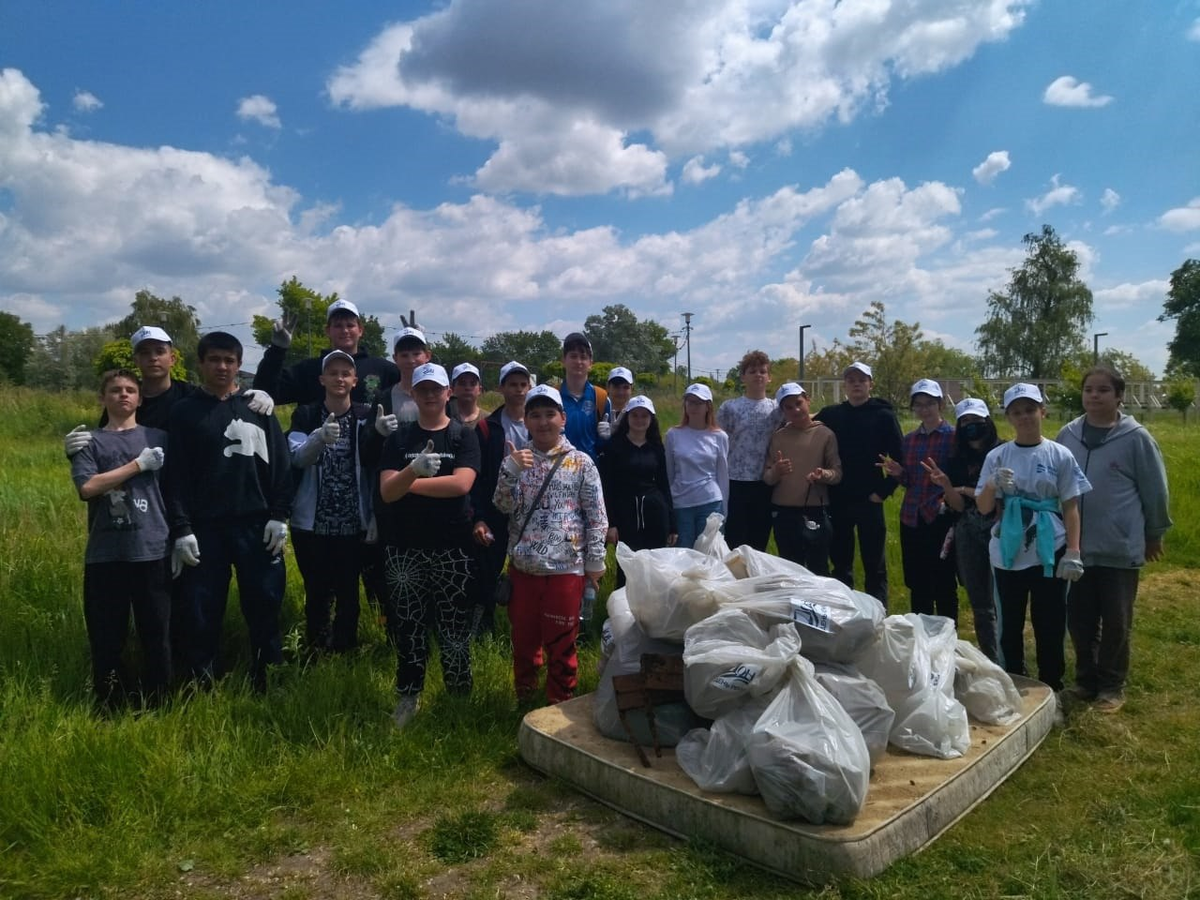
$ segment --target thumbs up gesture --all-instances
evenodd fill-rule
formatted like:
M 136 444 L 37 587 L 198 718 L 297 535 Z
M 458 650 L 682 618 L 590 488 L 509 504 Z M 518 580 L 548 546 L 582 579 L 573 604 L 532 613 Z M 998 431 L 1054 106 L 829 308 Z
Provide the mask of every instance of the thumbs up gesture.
M 331 412 L 319 430 L 319 435 L 321 439 L 326 446 L 332 446 L 337 443 L 340 436 L 340 428 L 335 415 Z
M 374 425 L 376 430 L 381 436 L 386 437 L 397 430 L 398 426 L 398 420 L 395 414 L 385 415 L 384 408 L 381 404 L 377 406 L 377 411 Z
M 792 460 L 784 455 L 783 451 L 777 451 L 776 457 L 772 464 L 777 474 L 781 477 L 793 473 L 794 467 Z
M 428 440 L 424 449 L 412 459 L 409 465 L 418 478 L 424 478 L 436 475 L 440 468 L 442 460 L 439 454 L 434 451 L 434 444 L 433 440 Z
M 517 469 L 524 470 L 532 468 L 534 464 L 533 452 L 528 448 L 517 450 L 514 444 L 510 441 L 506 441 L 506 451 L 507 457 Z

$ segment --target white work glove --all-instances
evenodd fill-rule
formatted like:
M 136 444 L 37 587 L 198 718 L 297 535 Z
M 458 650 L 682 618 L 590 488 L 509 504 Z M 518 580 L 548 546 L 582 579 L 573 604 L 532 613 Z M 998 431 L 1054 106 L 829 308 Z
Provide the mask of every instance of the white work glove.
M 432 477 L 439 471 L 442 461 L 440 456 L 434 450 L 434 444 L 432 440 L 428 440 L 424 450 L 411 460 L 409 466 L 418 478 Z
M 199 564 L 200 556 L 198 541 L 193 533 L 176 539 L 172 553 L 171 562 L 172 577 L 177 579 L 183 570 L 184 565 L 193 567 Z
M 93 435 L 86 425 L 80 424 L 65 435 L 64 442 L 64 452 L 69 459 L 88 446 L 93 437 Z
M 387 437 L 398 429 L 398 417 L 394 414 L 385 414 L 383 405 L 378 405 L 374 426 L 377 432 L 383 437 Z
M 597 423 L 597 434 L 599 439 L 603 440 L 607 440 L 611 437 L 612 429 L 611 423 L 605 420 L 602 420 Z
M 320 438 L 326 446 L 332 446 L 336 444 L 340 437 L 340 427 L 336 416 L 331 412 L 317 432 Z
M 1067 550 L 1059 561 L 1056 572 L 1056 578 L 1070 582 L 1076 582 L 1083 576 L 1084 570 L 1079 551 Z
M 272 322 L 272 328 L 271 343 L 275 346 L 285 349 L 289 348 L 292 342 L 293 333 L 298 323 L 298 313 L 285 313 L 282 317 Z
M 1015 472 L 1010 468 L 1001 467 L 997 469 L 993 476 L 993 482 L 998 492 L 1007 495 L 1012 495 L 1017 493 L 1015 478 Z
M 264 531 L 263 542 L 270 555 L 278 555 L 283 552 L 288 532 L 286 522 L 272 519 L 267 522 Z
M 269 416 L 273 414 L 275 405 L 272 397 L 266 391 L 250 389 L 243 392 L 243 395 L 251 411 L 257 414 L 265 415 Z
M 135 460 L 140 472 L 155 471 L 163 467 L 165 456 L 163 449 L 159 447 L 148 447 L 143 449 Z

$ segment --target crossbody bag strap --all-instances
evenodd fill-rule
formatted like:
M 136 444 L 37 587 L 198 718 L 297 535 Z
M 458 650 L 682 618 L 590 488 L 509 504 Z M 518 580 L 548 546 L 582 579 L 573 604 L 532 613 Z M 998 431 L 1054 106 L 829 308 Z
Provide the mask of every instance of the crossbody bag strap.
M 568 454 L 563 452 L 555 460 L 532 503 L 529 511 L 518 533 L 514 546 L 519 542 L 527 527 L 555 472 Z

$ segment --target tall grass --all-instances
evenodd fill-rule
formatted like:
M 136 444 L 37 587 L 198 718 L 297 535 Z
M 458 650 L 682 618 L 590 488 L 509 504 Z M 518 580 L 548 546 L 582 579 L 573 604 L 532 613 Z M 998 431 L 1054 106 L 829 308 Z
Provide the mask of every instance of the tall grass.
M 474 691 L 468 699 L 447 696 L 434 663 L 420 714 L 399 734 L 391 725 L 393 656 L 371 616 L 364 616 L 363 647 L 354 654 L 309 664 L 295 651 L 276 672 L 267 697 L 252 696 L 244 682 L 245 633 L 232 604 L 224 639 L 236 672 L 210 694 L 178 694 L 161 710 L 99 718 L 91 712 L 86 641 L 81 612 L 84 506 L 74 494 L 60 446 L 63 431 L 96 417 L 92 398 L 12 391 L 1 398 L 0 478 L 0 897 L 453 896 L 712 898 L 796 896 L 797 890 L 714 849 L 670 840 L 532 773 L 519 762 L 515 740 L 521 714 L 513 697 L 506 635 L 476 646 Z M 1151 426 L 1164 451 L 1172 481 L 1175 529 L 1168 538 L 1168 561 L 1148 571 L 1139 603 L 1129 704 L 1117 717 L 1084 712 L 1059 731 L 992 797 L 929 849 L 870 882 L 843 881 L 820 892 L 823 898 L 1034 897 L 1184 897 L 1196 890 L 1200 829 L 1200 734 L 1193 685 L 1200 681 L 1200 618 L 1197 614 L 1197 457 L 1193 428 L 1162 420 Z M 283 620 L 295 649 L 302 626 L 301 583 L 291 567 Z M 588 647 L 581 660 L 582 689 L 595 686 L 595 649 Z M 665 424 L 678 415 L 674 399 L 655 397 Z M 892 567 L 894 606 L 904 606 L 897 557 Z

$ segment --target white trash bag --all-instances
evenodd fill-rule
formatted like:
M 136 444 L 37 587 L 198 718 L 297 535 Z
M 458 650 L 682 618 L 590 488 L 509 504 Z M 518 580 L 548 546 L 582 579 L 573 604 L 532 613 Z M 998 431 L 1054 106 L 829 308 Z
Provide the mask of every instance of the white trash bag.
M 968 717 L 965 708 L 953 695 L 956 635 L 954 623 L 950 618 L 911 614 L 890 616 L 885 620 L 881 639 L 857 661 L 860 671 L 879 685 L 896 715 L 889 742 L 894 746 L 912 753 L 946 759 L 959 758 L 970 746 Z
M 759 794 L 746 753 L 746 745 L 755 724 L 770 703 L 770 698 L 765 696 L 747 699 L 742 705 L 713 722 L 711 729 L 693 729 L 680 740 L 675 749 L 676 759 L 681 769 L 703 790 L 720 793 Z
M 841 705 L 860 729 L 869 752 L 872 766 L 876 766 L 885 754 L 895 716 L 882 689 L 872 680 L 859 672 L 852 664 L 816 663 L 814 667 L 816 679 Z
M 611 645 L 608 658 L 604 664 L 593 700 L 593 722 L 602 734 L 615 740 L 628 741 L 629 736 L 621 722 L 612 681 L 614 676 L 639 673 L 641 666 L 641 656 L 646 653 L 677 655 L 682 651 L 681 644 L 649 638 L 638 624 L 629 608 L 625 589 L 617 589 L 610 594 L 607 603 L 608 619 L 605 626 L 611 631 Z M 660 746 L 674 746 L 683 735 L 698 724 L 698 718 L 681 702 L 672 708 L 656 707 L 655 725 Z M 652 738 L 644 711 L 628 710 L 625 717 L 639 744 L 651 746 Z
M 706 519 L 704 530 L 695 540 L 693 548 L 697 551 L 724 561 L 730 554 L 731 550 L 721 530 L 725 518 L 720 513 L 711 512 Z
M 1021 695 L 1007 672 L 994 662 L 990 660 L 973 644 L 960 639 L 955 644 L 956 659 L 954 685 L 954 695 L 963 705 L 971 717 L 986 724 L 1009 725 L 1021 718 L 1023 706 Z
M 706 718 L 715 719 L 732 711 L 748 697 L 763 695 L 772 690 L 787 674 L 789 661 L 800 652 L 801 641 L 794 626 L 789 623 L 774 625 L 769 631 L 761 627 L 746 613 L 737 609 L 725 609 L 690 627 L 685 634 L 683 655 L 685 696 L 693 711 Z
M 758 788 L 768 809 L 778 818 L 802 818 L 814 824 L 847 824 L 853 821 L 865 804 L 871 761 L 861 731 L 832 696 L 816 681 L 811 663 L 801 657 L 794 658 L 780 691 L 756 723 L 747 744 L 747 756 Z
M 718 586 L 715 593 L 720 608 L 739 608 L 772 622 L 794 622 L 801 637 L 803 655 L 813 661 L 844 663 L 852 662 L 877 640 L 884 618 L 882 606 L 873 597 L 852 590 L 837 580 L 811 574 L 801 567 L 782 561 L 793 568 L 790 572 L 782 567 L 765 567 L 757 564 L 758 552 L 747 546 L 738 550 L 739 557 L 750 560 L 759 574 Z
M 626 592 L 630 611 L 649 637 L 681 642 L 688 627 L 716 612 L 718 608 L 712 594 L 713 586 L 721 582 L 734 582 L 734 577 L 720 559 L 686 548 L 659 548 L 634 552 L 623 542 L 617 545 L 616 557 L 626 577 Z

